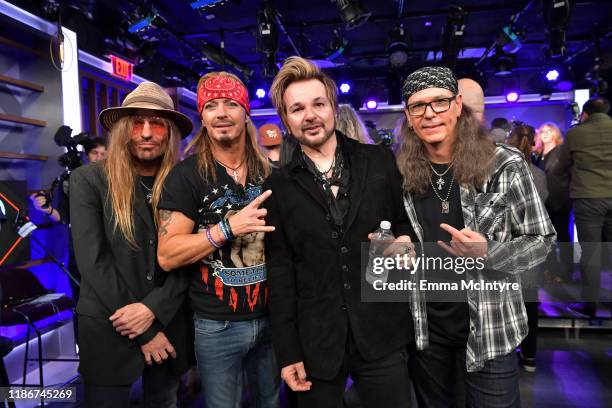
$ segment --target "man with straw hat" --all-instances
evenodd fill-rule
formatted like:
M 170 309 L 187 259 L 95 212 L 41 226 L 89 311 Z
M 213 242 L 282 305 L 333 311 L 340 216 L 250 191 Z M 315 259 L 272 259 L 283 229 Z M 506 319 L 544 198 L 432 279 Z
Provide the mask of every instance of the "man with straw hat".
M 79 317 L 80 372 L 85 384 L 85 402 L 87 407 L 119 407 L 128 405 L 131 385 L 142 375 L 145 407 L 176 407 L 179 378 L 189 367 L 190 343 L 188 316 L 183 306 L 187 283 L 182 274 L 165 274 L 156 262 L 157 233 L 155 216 L 164 179 L 179 158 L 179 141 L 191 132 L 192 124 L 186 116 L 175 110 L 171 98 L 156 83 L 144 82 L 126 97 L 121 107 L 109 108 L 100 113 L 99 120 L 109 133 L 108 157 L 103 161 L 79 168 L 71 175 L 70 196 L 72 231 L 77 263 L 82 275 L 80 299 L 77 306 Z

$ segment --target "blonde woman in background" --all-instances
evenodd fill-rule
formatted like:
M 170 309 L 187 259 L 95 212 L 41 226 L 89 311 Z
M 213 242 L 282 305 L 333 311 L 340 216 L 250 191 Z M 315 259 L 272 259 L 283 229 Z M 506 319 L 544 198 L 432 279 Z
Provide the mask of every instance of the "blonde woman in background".
M 570 177 L 567 168 L 562 165 L 561 160 L 565 148 L 563 145 L 564 139 L 561 131 L 557 125 L 551 122 L 546 122 L 539 127 L 538 132 L 541 142 L 541 154 L 538 165 L 546 174 L 549 196 L 546 202 L 546 207 L 557 234 L 557 241 L 562 244 L 559 247 L 559 258 L 556 251 L 551 252 L 547 261 L 547 277 L 557 283 L 570 281 L 573 270 L 573 262 L 571 250 L 569 246 L 570 239 L 569 232 L 569 220 L 571 205 L 569 194 L 569 183 Z
M 351 138 L 365 144 L 373 144 L 370 138 L 366 127 L 359 115 L 353 108 L 351 105 L 345 104 L 339 104 L 338 109 L 336 127 L 339 131 Z

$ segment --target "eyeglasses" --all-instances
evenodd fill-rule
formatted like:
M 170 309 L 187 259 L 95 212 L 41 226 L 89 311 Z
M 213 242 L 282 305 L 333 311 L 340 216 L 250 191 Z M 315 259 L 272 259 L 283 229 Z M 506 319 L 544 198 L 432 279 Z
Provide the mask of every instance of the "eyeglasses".
M 134 132 L 140 132 L 144 127 L 145 122 L 148 122 L 152 132 L 162 132 L 166 130 L 166 122 L 163 118 L 155 116 L 136 116 L 134 118 L 132 128 Z
M 428 106 L 437 114 L 442 113 L 450 109 L 451 102 L 457 97 L 453 96 L 454 97 L 442 98 L 426 103 L 420 103 L 412 104 L 407 106 L 408 111 L 411 116 L 423 116 L 425 113 Z

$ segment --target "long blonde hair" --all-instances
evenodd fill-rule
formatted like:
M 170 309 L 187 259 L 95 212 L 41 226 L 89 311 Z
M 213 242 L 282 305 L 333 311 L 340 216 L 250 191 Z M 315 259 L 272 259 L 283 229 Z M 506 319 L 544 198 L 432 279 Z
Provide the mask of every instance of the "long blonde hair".
M 108 189 L 107 200 L 110 200 L 113 210 L 114 230 L 118 229 L 133 248 L 138 248 L 134 234 L 133 208 L 135 187 L 138 179 L 130 147 L 133 124 L 133 117 L 127 116 L 120 119 L 114 124 L 109 133 L 109 139 L 108 154 L 102 165 L 106 173 Z M 168 137 L 166 141 L 166 147 L 161 164 L 156 176 L 152 191 L 152 200 L 151 204 L 154 214 L 157 214 L 157 206 L 160 200 L 164 180 L 172 168 L 178 161 L 180 154 L 180 132 L 174 123 L 164 118 L 168 132 Z M 157 225 L 157 215 L 154 221 Z
M 345 104 L 339 104 L 336 125 L 336 129 L 346 135 L 347 137 L 352 138 L 364 144 L 373 144 L 370 138 L 366 127 L 359 115 L 353 108 L 351 105 Z
M 534 150 L 539 154 L 543 153 L 544 147 L 541 141 L 541 136 L 540 134 L 543 128 L 547 127 L 551 129 L 553 134 L 553 141 L 556 147 L 557 146 L 564 143 L 563 135 L 559 127 L 555 123 L 551 122 L 545 122 L 539 126 L 536 132 L 536 143 L 539 138 L 539 143 L 535 144 L 536 148 Z
M 246 139 L 246 159 L 249 180 L 256 182 L 259 178 L 264 179 L 270 174 L 270 166 L 268 160 L 261 150 L 257 142 L 257 131 L 247 114 L 247 122 L 245 127 Z M 215 183 L 217 179 L 215 160 L 212 151 L 212 144 L 205 126 L 202 126 L 197 135 L 193 137 L 187 146 L 184 151 L 184 155 L 197 154 L 200 175 L 207 181 L 210 176 Z M 220 72 L 209 72 L 200 79 L 200 83 L 208 78 L 212 76 L 225 76 L 230 77 L 246 88 L 244 84 L 236 75 L 224 71 Z
M 457 136 L 452 155 L 453 171 L 455 181 L 459 184 L 471 184 L 477 187 L 481 187 L 487 179 L 494 162 L 495 153 L 495 146 L 488 136 L 487 132 L 482 125 L 476 118 L 468 106 L 463 105 L 461 113 L 457 121 L 456 128 Z M 404 121 L 399 135 L 401 142 L 397 156 L 397 162 L 398 168 L 403 177 L 403 186 L 406 191 L 418 194 L 424 194 L 429 187 L 432 171 L 427 157 L 424 143 L 410 126 L 408 121 Z

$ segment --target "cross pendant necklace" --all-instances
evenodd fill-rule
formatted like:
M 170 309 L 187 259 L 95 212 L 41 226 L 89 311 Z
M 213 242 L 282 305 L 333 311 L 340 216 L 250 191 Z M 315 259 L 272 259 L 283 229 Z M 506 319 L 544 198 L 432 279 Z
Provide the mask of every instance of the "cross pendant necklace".
M 444 186 L 445 182 L 442 177 L 439 177 L 436 182 L 438 189 L 438 190 L 442 190 L 443 186 Z
M 239 175 L 238 171 L 243 164 L 245 163 L 246 157 L 245 157 L 239 165 L 235 167 L 228 166 L 217 159 L 215 159 L 216 161 L 228 170 L 231 170 L 232 172 L 231 176 L 234 180 L 236 184 L 239 184 Z

